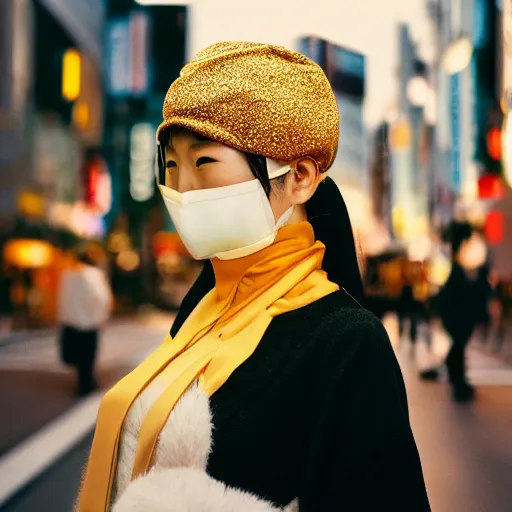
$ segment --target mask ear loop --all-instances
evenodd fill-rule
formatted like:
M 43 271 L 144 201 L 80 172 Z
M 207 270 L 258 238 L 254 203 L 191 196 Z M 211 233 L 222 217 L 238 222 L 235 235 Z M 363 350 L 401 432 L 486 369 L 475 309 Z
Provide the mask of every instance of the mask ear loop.
M 276 161 L 268 158 L 266 160 L 269 179 L 272 180 L 280 177 L 286 174 L 291 171 L 297 172 L 296 168 L 290 164 L 282 166 Z M 312 157 L 306 156 L 301 158 L 301 160 L 308 159 L 312 161 L 315 165 L 319 173 L 325 175 L 325 173 L 321 173 L 319 169 L 318 164 Z
M 290 172 L 292 169 L 291 165 L 287 164 L 281 167 L 277 161 L 267 158 L 266 161 L 269 180 L 273 180 L 282 176 Z
M 165 185 L 166 164 L 165 161 L 165 149 L 162 145 L 160 140 L 157 140 L 157 150 L 156 155 L 155 176 L 158 185 Z

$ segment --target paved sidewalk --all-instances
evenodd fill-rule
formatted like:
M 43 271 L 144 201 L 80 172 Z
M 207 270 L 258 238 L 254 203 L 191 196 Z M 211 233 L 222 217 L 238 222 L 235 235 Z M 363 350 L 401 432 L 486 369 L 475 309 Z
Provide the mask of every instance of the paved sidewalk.
M 75 370 L 60 364 L 57 342 L 55 335 L 51 335 L 0 347 L 0 412 L 10 421 L 4 421 L 0 430 L 0 456 L 78 403 L 79 399 L 74 393 L 76 382 Z M 99 384 L 104 391 L 132 369 L 163 340 L 174 318 L 169 317 L 150 317 L 135 321 L 116 321 L 109 325 L 102 334 L 96 372 Z
M 399 348 L 405 358 L 406 354 L 416 371 L 438 366 L 443 363 L 449 350 L 451 342 L 448 336 L 439 325 L 433 324 L 431 331 L 431 344 L 429 348 L 426 339 L 426 327 L 421 325 L 417 342 L 414 347 L 407 338 L 400 339 L 398 333 L 398 324 L 395 316 L 390 315 L 384 318 L 384 324 L 395 348 Z M 466 350 L 467 375 L 470 381 L 476 386 L 512 386 L 512 360 L 508 361 L 501 355 L 495 354 L 489 345 L 482 345 L 477 334 Z

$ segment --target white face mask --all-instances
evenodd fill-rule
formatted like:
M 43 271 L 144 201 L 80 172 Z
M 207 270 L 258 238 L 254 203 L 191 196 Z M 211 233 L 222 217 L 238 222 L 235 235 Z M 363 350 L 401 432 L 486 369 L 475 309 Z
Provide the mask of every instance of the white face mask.
M 288 222 L 293 212 L 293 206 L 286 211 L 276 223 L 269 200 L 259 180 L 255 179 L 248 182 L 221 187 L 180 193 L 168 187 L 159 185 L 166 207 L 183 242 L 192 256 L 198 260 L 217 258 L 224 260 L 239 258 L 252 254 L 272 244 L 279 229 Z M 287 173 L 292 169 L 289 165 L 282 167 L 274 161 L 267 159 L 269 178 L 274 179 Z

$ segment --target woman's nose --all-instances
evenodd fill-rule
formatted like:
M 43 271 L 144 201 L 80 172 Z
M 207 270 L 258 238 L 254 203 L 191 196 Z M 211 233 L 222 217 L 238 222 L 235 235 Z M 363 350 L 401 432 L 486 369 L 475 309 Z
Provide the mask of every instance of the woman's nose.
M 180 169 L 176 186 L 177 192 L 183 193 L 200 189 L 197 177 L 195 175 L 194 171 L 186 167 Z

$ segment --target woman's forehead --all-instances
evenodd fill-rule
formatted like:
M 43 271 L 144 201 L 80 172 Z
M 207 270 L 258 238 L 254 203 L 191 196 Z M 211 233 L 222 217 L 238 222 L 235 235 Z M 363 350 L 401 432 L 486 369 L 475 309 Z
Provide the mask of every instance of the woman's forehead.
M 172 149 L 174 144 L 177 139 L 187 139 L 192 142 L 215 142 L 210 139 L 190 130 L 183 128 L 179 126 L 172 126 L 164 135 L 164 142 L 166 146 Z

